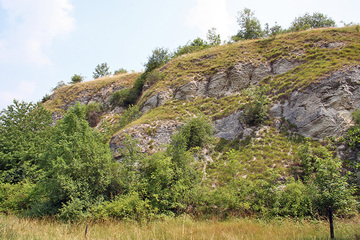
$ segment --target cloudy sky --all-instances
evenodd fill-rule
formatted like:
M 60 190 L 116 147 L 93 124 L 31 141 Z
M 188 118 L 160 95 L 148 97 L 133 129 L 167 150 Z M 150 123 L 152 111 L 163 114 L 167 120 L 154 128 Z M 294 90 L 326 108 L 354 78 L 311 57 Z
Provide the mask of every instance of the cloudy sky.
M 271 0 L 137 0 L 17 0 L 0 0 L 0 110 L 11 104 L 14 99 L 28 101 L 38 101 L 61 81 L 69 82 L 74 73 L 84 75 L 86 80 L 91 80 L 93 71 L 97 64 L 107 62 L 111 71 L 121 68 L 129 70 L 141 71 L 144 64 L 154 48 L 159 47 L 165 47 L 172 51 L 178 47 L 198 37 L 205 38 L 208 29 L 215 27 L 223 40 L 227 40 L 232 35 L 236 34 L 238 28 L 236 20 L 237 13 L 246 7 L 254 11 L 256 16 L 262 24 L 268 23 L 273 26 L 276 22 L 286 29 L 295 18 L 307 12 L 311 13 L 318 12 L 325 14 L 335 20 L 338 26 L 343 26 L 342 21 L 346 23 L 360 23 L 360 0 Z

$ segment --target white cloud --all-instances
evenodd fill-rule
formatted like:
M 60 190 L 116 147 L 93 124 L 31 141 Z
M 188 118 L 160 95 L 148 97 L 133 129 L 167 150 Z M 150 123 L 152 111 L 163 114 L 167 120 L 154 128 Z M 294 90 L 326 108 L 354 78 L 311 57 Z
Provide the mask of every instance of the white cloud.
M 33 97 L 35 90 L 35 83 L 33 82 L 25 81 L 21 81 L 18 85 L 15 91 L 5 91 L 1 90 L 0 93 L 0 101 L 2 106 L 10 105 L 14 99 L 26 100 L 28 101 Z
M 74 19 L 72 16 L 72 6 L 69 0 L 0 0 L 1 7 L 7 12 L 6 29 L 2 34 L 4 36 L 0 41 L 0 62 L 11 63 L 30 63 L 42 66 L 51 64 L 51 60 L 47 57 L 45 52 L 51 45 L 55 38 L 66 35 L 74 29 Z
M 232 31 L 232 25 L 234 25 L 234 17 L 230 15 L 227 9 L 227 0 L 197 0 L 197 4 L 190 10 L 187 16 L 186 22 L 189 27 L 197 28 L 201 31 L 202 37 L 206 36 L 207 31 L 213 27 L 215 27 L 223 40 L 227 39 L 230 36 L 234 34 Z

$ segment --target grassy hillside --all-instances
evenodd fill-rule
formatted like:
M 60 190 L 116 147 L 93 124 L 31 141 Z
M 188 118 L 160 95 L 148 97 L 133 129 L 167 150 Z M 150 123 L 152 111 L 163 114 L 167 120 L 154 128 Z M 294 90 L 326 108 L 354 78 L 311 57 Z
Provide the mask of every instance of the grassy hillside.
M 187 215 L 200 219 L 243 217 L 253 216 L 273 219 L 279 217 L 314 219 L 326 217 L 329 205 L 339 217 L 351 217 L 359 214 L 359 169 L 355 155 L 360 149 L 360 115 L 354 119 L 356 124 L 350 137 L 326 138 L 320 141 L 308 139 L 296 132 L 296 126 L 285 117 L 275 117 L 268 112 L 272 104 L 288 98 L 294 90 L 301 90 L 336 72 L 359 65 L 360 47 L 360 34 L 355 27 L 312 30 L 281 35 L 271 38 L 245 41 L 211 48 L 175 58 L 158 69 L 143 73 L 124 74 L 66 86 L 57 89 L 44 106 L 52 111 L 60 112 L 64 120 L 59 122 L 52 128 L 42 120 L 38 120 L 48 137 L 41 130 L 34 132 L 32 128 L 26 129 L 28 134 L 43 144 L 42 148 L 31 147 L 22 137 L 18 139 L 21 149 L 19 157 L 8 150 L 4 155 L 10 161 L 16 159 L 27 164 L 9 164 L 5 177 L 17 172 L 21 180 L 33 175 L 32 181 L 4 182 L 0 186 L 0 211 L 24 214 L 30 216 L 53 216 L 66 221 L 90 219 L 96 221 L 103 221 L 131 219 L 140 221 Z M 247 85 L 234 91 L 216 95 L 195 95 L 189 100 L 179 100 L 172 96 L 176 89 L 191 81 L 205 83 L 218 73 L 228 73 L 240 63 L 248 63 L 253 67 L 261 64 L 271 66 L 271 72 L 267 70 L 267 77 L 256 82 L 256 87 Z M 121 97 L 142 93 L 135 106 L 119 105 L 115 107 L 112 97 L 116 93 Z M 214 137 L 215 120 L 220 128 L 233 128 L 234 124 L 239 126 L 237 132 L 227 140 Z M 170 92 L 160 104 L 154 104 L 148 112 L 143 113 L 139 110 L 148 99 L 163 91 Z M 14 123 L 12 128 L 4 128 L 4 138 L 16 150 L 19 144 L 12 140 L 19 124 Z M 273 70 L 275 63 L 285 59 L 296 64 L 283 73 Z M 104 117 L 95 122 L 105 134 L 89 127 L 91 117 L 100 117 Z M 94 101 L 103 106 L 100 113 L 91 108 Z M 310 121 L 321 119 L 322 115 L 310 115 Z M 356 90 L 358 78 L 357 74 L 353 80 Z M 106 114 L 110 114 L 114 121 L 108 121 Z M 347 117 L 351 118 L 351 111 L 347 109 Z M 34 164 L 28 164 L 27 158 L 31 158 Z M 89 106 L 75 104 L 76 100 Z M 29 173 L 23 171 L 24 165 Z M 110 151 L 109 144 L 116 156 Z
M 192 80 L 196 79 L 209 78 L 217 72 L 226 71 L 239 62 L 258 64 L 262 62 L 272 62 L 278 59 L 282 58 L 299 61 L 302 65 L 285 74 L 271 78 L 265 80 L 275 90 L 274 94 L 286 93 L 296 89 L 305 87 L 332 72 L 348 66 L 354 65 L 359 63 L 360 43 L 360 34 L 355 27 L 340 28 L 318 29 L 280 35 L 275 38 L 249 40 L 212 48 L 195 53 L 184 55 L 173 60 L 160 69 L 164 73 L 162 81 L 155 82 L 142 98 L 146 98 L 156 92 L 164 91 L 169 87 L 179 87 Z M 312 71 L 308 71 L 311 67 Z
M 78 98 L 83 94 L 91 98 L 93 96 L 99 93 L 99 91 L 112 85 L 121 86 L 125 88 L 130 88 L 134 85 L 135 79 L 141 74 L 137 73 L 127 73 L 113 76 L 108 76 L 93 80 L 65 86 L 55 90 L 50 100 L 46 101 L 44 104 L 45 108 L 49 109 L 51 111 L 56 111 L 60 110 L 63 111 L 62 107 Z M 107 93 L 100 93 L 105 95 Z M 112 92 L 108 93 L 112 95 Z

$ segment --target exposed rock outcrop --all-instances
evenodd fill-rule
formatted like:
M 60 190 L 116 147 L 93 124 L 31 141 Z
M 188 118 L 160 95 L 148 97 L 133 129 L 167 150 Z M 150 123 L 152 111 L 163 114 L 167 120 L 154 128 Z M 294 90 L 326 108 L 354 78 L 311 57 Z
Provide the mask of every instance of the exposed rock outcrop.
M 299 61 L 292 61 L 285 59 L 280 59 L 271 63 L 267 62 L 258 64 L 246 63 L 238 63 L 227 71 L 222 71 L 217 73 L 209 79 L 203 79 L 199 81 L 191 81 L 180 87 L 174 89 L 174 98 L 184 100 L 188 100 L 197 96 L 204 97 L 213 97 L 218 98 L 235 94 L 251 85 L 257 84 L 264 78 L 271 75 L 283 74 L 293 69 L 301 64 Z
M 273 117 L 286 119 L 292 124 L 296 125 L 299 133 L 304 136 L 321 139 L 327 136 L 341 136 L 352 124 L 351 114 L 353 110 L 360 107 L 360 66 L 354 67 L 335 72 L 329 77 L 324 78 L 317 83 L 312 84 L 303 91 L 296 91 L 292 93 L 288 100 L 275 104 L 270 111 Z
M 171 135 L 180 127 L 180 123 L 174 120 L 168 121 L 156 121 L 150 124 L 142 124 L 134 126 L 129 127 L 118 133 L 113 136 L 110 141 L 110 146 L 111 150 L 115 152 L 115 157 L 119 157 L 121 156 L 117 150 L 124 147 L 122 141 L 125 134 L 131 135 L 133 138 L 138 139 L 140 148 L 142 152 L 153 153 L 159 150 L 164 148 L 166 144 L 170 143 Z

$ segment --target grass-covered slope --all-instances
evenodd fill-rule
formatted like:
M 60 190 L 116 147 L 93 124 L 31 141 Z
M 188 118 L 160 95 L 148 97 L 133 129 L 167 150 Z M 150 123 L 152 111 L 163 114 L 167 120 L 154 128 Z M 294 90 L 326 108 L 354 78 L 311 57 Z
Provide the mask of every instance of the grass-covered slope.
M 65 109 L 68 104 L 73 103 L 77 101 L 81 101 L 82 97 L 87 99 L 88 102 L 91 98 L 97 95 L 102 97 L 105 101 L 110 96 L 118 89 L 125 88 L 130 88 L 134 85 L 135 79 L 141 74 L 137 73 L 129 73 L 125 74 L 121 74 L 113 76 L 109 76 L 89 81 L 64 86 L 55 90 L 50 99 L 43 104 L 48 109 L 52 111 L 61 111 Z
M 150 95 L 150 93 L 162 91 L 169 87 L 176 87 L 181 86 L 190 81 L 195 79 L 208 78 L 218 72 L 227 70 L 239 62 L 246 63 L 258 64 L 262 62 L 273 62 L 278 59 L 288 59 L 295 60 L 302 63 L 299 67 L 283 75 L 268 79 L 266 80 L 272 87 L 280 92 L 288 91 L 307 86 L 325 75 L 342 68 L 345 66 L 350 66 L 359 63 L 360 43 L 360 34 L 355 27 L 347 27 L 343 28 L 338 28 L 318 29 L 280 35 L 275 38 L 260 39 L 244 41 L 211 48 L 198 52 L 181 56 L 168 63 L 160 70 L 164 74 L 164 78 L 153 85 L 144 97 Z
M 283 74 L 274 74 L 264 78 L 259 84 L 268 86 L 268 96 L 273 100 L 287 98 L 293 91 L 303 89 L 312 84 L 320 81 L 335 72 L 344 70 L 352 66 L 360 65 L 360 34 L 355 27 L 345 27 L 343 28 L 333 28 L 317 29 L 280 35 L 273 38 L 250 40 L 220 46 L 189 54 L 184 55 L 174 59 L 158 70 L 157 77 L 149 79 L 149 84 L 138 103 L 140 105 L 144 104 L 150 97 L 160 92 L 178 88 L 191 81 L 206 81 L 219 72 L 226 72 L 239 63 L 249 63 L 256 66 L 262 63 L 273 63 L 278 60 L 285 59 L 297 63 L 297 67 Z M 198 97 L 190 101 L 171 99 L 161 106 L 153 109 L 141 117 L 136 123 L 147 123 L 158 120 L 178 118 L 180 120 L 199 113 L 203 113 L 214 120 L 228 115 L 241 109 L 246 102 L 246 97 L 240 92 L 236 95 L 226 96 L 222 98 Z

